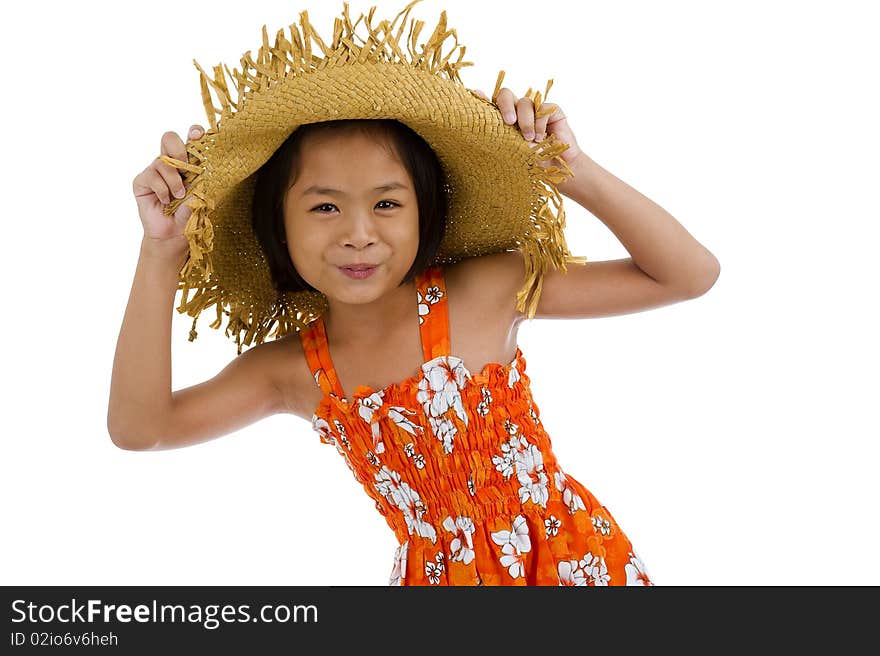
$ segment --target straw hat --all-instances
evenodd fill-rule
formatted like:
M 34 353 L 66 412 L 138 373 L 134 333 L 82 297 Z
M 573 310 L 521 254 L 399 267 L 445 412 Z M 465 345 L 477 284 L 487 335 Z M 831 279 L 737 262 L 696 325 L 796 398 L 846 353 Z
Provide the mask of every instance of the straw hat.
M 265 24 L 256 60 L 248 50 L 241 59 L 242 71 L 215 66 L 213 79 L 193 60 L 200 74 L 201 93 L 210 128 L 201 138 L 187 143 L 188 163 L 163 155 L 157 158 L 181 170 L 188 192 L 184 198 L 173 200 L 164 212 L 169 216 L 184 202 L 193 210 L 185 228 L 190 253 L 180 272 L 178 289 L 183 295 L 177 310 L 194 318 L 189 340 L 196 339 L 195 323 L 201 312 L 215 305 L 216 319 L 209 327 L 220 328 L 225 313 L 228 317 L 226 335 L 233 337 L 239 348 L 302 329 L 327 309 L 326 297 L 317 291 L 279 292 L 274 287 L 266 259 L 251 228 L 250 207 L 257 171 L 299 125 L 338 119 L 397 119 L 419 134 L 436 151 L 449 185 L 449 208 L 446 232 L 432 265 L 450 264 L 468 257 L 516 249 L 523 253 L 527 272 L 517 298 L 517 308 L 532 319 L 536 308 L 543 274 L 551 267 L 564 270 L 566 263 L 586 261 L 570 255 L 564 239 L 565 215 L 557 184 L 573 173 L 559 155 L 569 147 L 550 134 L 536 146 L 530 146 L 515 126 L 505 124 L 495 103 L 505 72 L 498 75 L 491 101 L 464 87 L 458 70 L 474 63 L 462 61 L 466 47 L 458 44 L 455 30 L 447 27 L 445 10 L 425 44 L 416 44 L 425 22 L 411 20 L 405 42 L 400 41 L 409 12 L 420 0 L 413 0 L 395 18 L 372 27 L 375 6 L 366 14 L 364 36 L 355 33 L 363 14 L 352 24 L 345 1 L 342 17 L 335 19 L 332 41 L 326 45 L 309 22 L 307 10 L 300 13 L 300 26 L 290 24 L 290 41 L 280 29 L 270 47 Z M 552 107 L 541 112 L 542 94 L 528 89 L 538 118 L 552 112 Z M 236 86 L 237 98 L 233 100 L 222 68 Z M 444 54 L 441 49 L 451 36 L 456 43 Z M 213 90 L 220 106 L 217 110 L 209 92 Z

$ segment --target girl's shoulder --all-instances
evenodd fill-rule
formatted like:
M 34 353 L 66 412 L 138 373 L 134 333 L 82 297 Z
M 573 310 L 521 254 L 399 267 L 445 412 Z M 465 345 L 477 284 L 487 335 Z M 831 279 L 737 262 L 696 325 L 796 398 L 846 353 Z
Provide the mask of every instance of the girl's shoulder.
M 506 251 L 498 253 L 472 257 L 444 266 L 444 278 L 451 302 L 457 304 L 467 313 L 476 312 L 482 315 L 490 310 L 501 318 L 508 318 L 516 324 L 525 317 L 516 308 L 516 296 L 523 283 L 525 272 L 524 258 L 519 251 Z
M 265 350 L 267 356 L 264 360 L 267 368 L 266 373 L 280 392 L 285 402 L 284 411 L 310 421 L 314 410 L 321 398 L 322 393 L 312 377 L 299 333 L 293 332 L 273 340 L 266 341 L 252 348 Z

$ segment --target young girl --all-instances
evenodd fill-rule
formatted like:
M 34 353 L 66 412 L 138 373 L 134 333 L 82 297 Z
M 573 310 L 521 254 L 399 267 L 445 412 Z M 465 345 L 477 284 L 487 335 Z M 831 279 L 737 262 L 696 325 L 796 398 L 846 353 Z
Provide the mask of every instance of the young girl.
M 652 585 L 635 549 L 608 510 L 556 460 L 530 390 L 525 359 L 517 344 L 517 330 L 526 316 L 517 309 L 516 294 L 526 272 L 522 256 L 516 250 L 467 258 L 444 267 L 430 264 L 446 228 L 440 163 L 430 147 L 403 122 L 384 120 L 324 121 L 298 127 L 257 174 L 252 225 L 278 288 L 318 290 L 327 298 L 327 311 L 303 329 L 246 350 L 210 381 L 172 392 L 170 388 L 170 313 L 188 246 L 184 231 L 191 210 L 180 204 L 171 222 L 162 209 L 186 192 L 181 171 L 157 158 L 133 180 L 133 189 L 144 230 L 138 265 L 115 355 L 107 425 L 114 445 L 131 450 L 169 449 L 192 445 L 229 433 L 270 415 L 287 412 L 310 422 L 322 441 L 334 446 L 398 538 L 390 583 L 401 585 Z M 525 141 L 537 143 L 550 134 L 571 146 L 561 155 L 575 175 L 557 188 L 609 226 L 632 257 L 626 259 L 582 264 L 545 274 L 536 319 L 584 318 L 638 311 L 701 296 L 720 274 L 717 260 L 663 209 L 609 173 L 581 151 L 560 107 L 537 119 L 533 102 L 502 87 L 495 100 L 506 124 L 518 126 Z M 161 154 L 187 161 L 184 140 L 169 131 L 161 139 Z M 189 135 L 198 139 L 205 131 L 196 124 Z

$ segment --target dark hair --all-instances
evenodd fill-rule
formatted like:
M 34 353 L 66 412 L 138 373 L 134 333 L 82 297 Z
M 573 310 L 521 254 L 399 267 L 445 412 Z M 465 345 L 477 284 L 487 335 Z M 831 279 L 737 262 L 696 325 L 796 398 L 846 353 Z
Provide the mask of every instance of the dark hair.
M 361 133 L 379 137 L 387 135 L 414 185 L 419 215 L 419 246 L 414 262 L 401 284 L 406 284 L 430 265 L 434 258 L 445 233 L 450 190 L 440 161 L 433 149 L 411 128 L 394 119 L 346 119 L 307 124 L 296 129 L 257 172 L 252 205 L 252 229 L 267 259 L 273 283 L 277 291 L 317 291 L 300 277 L 294 266 L 286 247 L 283 202 L 294 171 L 299 172 L 302 139 L 308 134 L 335 133 Z

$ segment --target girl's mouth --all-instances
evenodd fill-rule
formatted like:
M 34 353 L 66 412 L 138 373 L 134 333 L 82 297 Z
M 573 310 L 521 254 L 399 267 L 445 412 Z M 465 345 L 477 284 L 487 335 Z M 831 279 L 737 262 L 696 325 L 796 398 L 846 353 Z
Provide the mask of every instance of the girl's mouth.
M 355 279 L 363 279 L 367 278 L 373 274 L 377 268 L 377 265 L 373 266 L 368 266 L 359 265 L 351 267 L 338 267 L 341 272 L 350 278 Z

